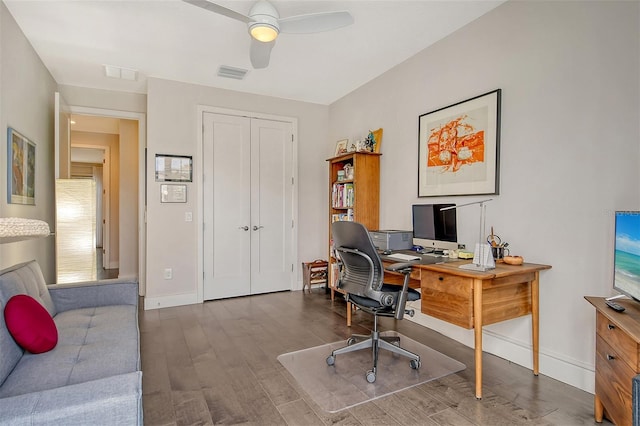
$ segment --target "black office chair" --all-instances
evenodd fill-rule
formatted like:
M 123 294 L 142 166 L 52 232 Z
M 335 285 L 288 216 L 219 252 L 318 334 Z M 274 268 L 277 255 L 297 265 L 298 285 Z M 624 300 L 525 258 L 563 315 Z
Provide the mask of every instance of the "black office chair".
M 418 369 L 421 365 L 420 356 L 400 347 L 399 337 L 380 336 L 377 323 L 378 316 L 394 317 L 400 321 L 405 314 L 413 316 L 414 310 L 405 310 L 406 300 L 413 301 L 420 299 L 420 294 L 409 287 L 409 277 L 412 267 L 411 263 L 396 263 L 385 269 L 398 272 L 404 275 L 403 287 L 383 283 L 384 269 L 380 258 L 366 228 L 361 223 L 341 221 L 332 223 L 332 235 L 337 256 L 342 262 L 342 272 L 337 286 L 346 292 L 346 299 L 364 311 L 374 315 L 374 326 L 371 335 L 352 335 L 347 341 L 347 346 L 333 351 L 326 361 L 329 366 L 334 365 L 336 355 L 372 347 L 373 368 L 366 373 L 366 378 L 369 383 L 375 382 L 377 370 L 378 352 L 380 348 L 408 357 L 411 369 Z

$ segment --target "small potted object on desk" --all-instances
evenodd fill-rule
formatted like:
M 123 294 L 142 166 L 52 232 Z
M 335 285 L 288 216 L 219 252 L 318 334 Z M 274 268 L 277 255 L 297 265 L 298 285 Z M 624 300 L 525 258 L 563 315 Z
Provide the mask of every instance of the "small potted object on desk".
M 491 246 L 493 257 L 497 264 L 503 262 L 512 265 L 522 265 L 524 261 L 523 257 L 519 256 L 511 256 L 508 248 L 509 244 L 508 242 L 502 242 L 501 238 L 494 233 L 493 227 L 491 227 L 491 234 L 487 237 L 487 241 Z

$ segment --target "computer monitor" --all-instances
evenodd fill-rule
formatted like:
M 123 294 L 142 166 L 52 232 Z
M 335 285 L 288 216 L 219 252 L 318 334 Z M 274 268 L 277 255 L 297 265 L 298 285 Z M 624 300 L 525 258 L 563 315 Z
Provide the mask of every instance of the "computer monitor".
M 454 250 L 458 248 L 457 239 L 456 209 L 452 209 L 441 211 L 441 208 L 455 206 L 455 204 L 420 204 L 412 206 L 413 232 L 413 245 L 417 246 L 421 246 L 428 251 L 433 250 Z
M 615 290 L 640 302 L 640 211 L 615 211 L 614 260 L 614 269 L 613 286 Z

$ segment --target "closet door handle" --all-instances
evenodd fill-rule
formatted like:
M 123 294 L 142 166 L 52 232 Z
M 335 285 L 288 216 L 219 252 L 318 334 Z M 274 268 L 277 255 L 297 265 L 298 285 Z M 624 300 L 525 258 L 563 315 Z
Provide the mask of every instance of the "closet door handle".
M 249 226 L 241 226 L 237 228 L 243 230 L 245 231 L 248 231 L 249 230 Z
M 258 226 L 254 225 L 253 228 L 254 231 L 256 231 L 262 228 L 264 228 L 264 226 Z

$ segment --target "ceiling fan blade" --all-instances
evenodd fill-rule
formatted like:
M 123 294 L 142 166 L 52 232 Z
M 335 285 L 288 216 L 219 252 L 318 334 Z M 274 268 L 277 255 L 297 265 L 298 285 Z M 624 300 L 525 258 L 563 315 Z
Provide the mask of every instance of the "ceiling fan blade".
M 272 49 L 275 44 L 275 40 L 270 42 L 261 42 L 255 39 L 251 38 L 250 54 L 250 58 L 252 65 L 254 69 L 259 69 L 266 68 L 269 64 L 270 58 L 270 54 Z
M 250 17 L 212 2 L 205 0 L 182 0 L 185 2 L 204 9 L 212 12 L 217 13 L 242 22 L 247 23 L 254 21 Z
M 300 15 L 279 19 L 280 32 L 287 33 L 313 33 L 333 30 L 353 24 L 354 20 L 352 15 L 347 11 L 336 11 L 332 12 L 324 12 Z

